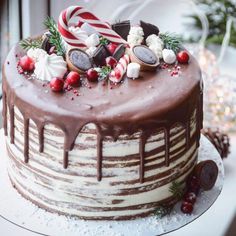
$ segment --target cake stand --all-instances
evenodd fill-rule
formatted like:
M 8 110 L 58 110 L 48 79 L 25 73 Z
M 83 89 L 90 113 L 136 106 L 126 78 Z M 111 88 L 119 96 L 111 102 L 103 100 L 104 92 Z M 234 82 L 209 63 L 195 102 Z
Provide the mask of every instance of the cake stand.
M 3 131 L 0 129 L 0 148 L 1 152 L 0 157 L 1 162 L 0 167 L 0 187 L 5 191 L 1 191 L 0 198 L 0 216 L 5 219 L 18 226 L 42 235 L 79 236 L 77 235 L 98 236 L 102 235 L 117 236 L 151 236 L 164 234 L 178 229 L 193 221 L 199 217 L 211 207 L 221 192 L 223 186 L 224 172 L 223 164 L 219 154 L 211 143 L 203 136 L 201 136 L 199 155 L 199 161 L 210 159 L 214 160 L 217 164 L 219 169 L 219 174 L 214 188 L 209 191 L 205 191 L 200 193 L 195 204 L 194 210 L 191 215 L 185 215 L 180 210 L 180 203 L 176 204 L 171 214 L 160 219 L 158 219 L 154 216 L 147 217 L 140 219 L 125 221 L 88 221 L 62 216 L 48 212 L 40 208 L 23 198 L 12 186 L 8 177 L 6 164 L 7 156 L 5 146 Z

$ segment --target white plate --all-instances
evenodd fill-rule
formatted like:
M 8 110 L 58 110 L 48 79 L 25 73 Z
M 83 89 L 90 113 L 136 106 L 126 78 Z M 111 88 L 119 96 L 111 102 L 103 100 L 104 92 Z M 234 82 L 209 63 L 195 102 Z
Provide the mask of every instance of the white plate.
M 50 213 L 36 206 L 19 195 L 17 191 L 12 187 L 7 174 L 6 161 L 7 156 L 4 142 L 3 131 L 0 129 L 0 150 L 2 150 L 0 160 L 1 160 L 0 169 L 0 185 L 2 190 L 0 196 L 0 216 L 9 221 L 21 227 L 43 235 L 68 236 L 80 235 L 95 236 L 105 235 L 114 236 L 151 236 L 163 234 L 176 230 L 195 220 L 211 207 L 219 195 L 223 187 L 224 171 L 222 160 L 213 145 L 203 136 L 201 138 L 201 143 L 199 153 L 199 161 L 210 159 L 214 160 L 217 164 L 219 169 L 219 174 L 215 185 L 212 190 L 200 193 L 198 197 L 192 215 L 184 215 L 180 210 L 180 203 L 176 205 L 171 214 L 160 219 L 158 219 L 154 216 L 128 221 L 86 221 Z

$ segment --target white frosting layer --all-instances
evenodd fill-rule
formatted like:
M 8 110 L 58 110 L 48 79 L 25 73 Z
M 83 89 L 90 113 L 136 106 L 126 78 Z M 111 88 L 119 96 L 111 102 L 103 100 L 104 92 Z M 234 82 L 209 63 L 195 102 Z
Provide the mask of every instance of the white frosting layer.
M 34 48 L 30 48 L 27 52 L 27 56 L 31 57 L 35 62 L 37 62 L 43 59 L 47 54 L 48 53 L 44 50 L 39 48 L 32 49 Z
M 164 134 L 162 131 L 154 133 L 147 141 L 145 148 L 145 166 L 147 169 L 144 176 L 147 180 L 143 183 L 139 183 L 139 158 L 131 158 L 139 153 L 139 139 L 140 133 L 138 132 L 130 137 L 123 135 L 115 142 L 105 139 L 103 146 L 103 156 L 102 181 L 98 182 L 96 176 L 97 172 L 96 168 L 97 160 L 97 142 L 95 128 L 95 124 L 88 124 L 77 137 L 75 147 L 69 154 L 69 164 L 68 169 L 64 170 L 62 165 L 64 137 L 63 132 L 53 125 L 49 124 L 45 126 L 44 133 L 44 152 L 39 154 L 38 132 L 34 123 L 30 120 L 29 139 L 29 163 L 25 165 L 23 156 L 24 128 L 22 122 L 22 117 L 19 111 L 15 109 L 16 114 L 15 119 L 15 144 L 10 144 L 8 137 L 7 142 L 10 152 L 13 157 L 9 159 L 9 174 L 13 182 L 22 193 L 30 199 L 47 208 L 65 213 L 82 217 L 109 217 L 132 216 L 154 210 L 154 206 L 150 205 L 148 207 L 138 208 L 134 206 L 154 203 L 172 197 L 169 188 L 173 180 L 183 180 L 192 169 L 196 160 L 197 154 L 196 142 L 186 151 L 185 129 L 181 126 L 177 125 L 171 129 L 170 137 L 170 166 L 162 165 L 156 168 L 155 166 L 162 163 L 165 159 L 165 151 L 154 152 L 158 148 L 162 149 L 164 145 Z M 191 138 L 196 132 L 195 113 L 191 122 Z M 127 208 L 131 206 L 135 207 L 132 210 Z M 124 191 L 132 191 L 124 193 Z

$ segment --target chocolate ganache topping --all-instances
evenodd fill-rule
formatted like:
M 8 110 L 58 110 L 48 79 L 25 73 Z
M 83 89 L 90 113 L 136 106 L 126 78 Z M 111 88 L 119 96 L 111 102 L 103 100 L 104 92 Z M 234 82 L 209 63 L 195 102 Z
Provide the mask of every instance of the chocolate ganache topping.
M 160 69 L 153 72 L 142 71 L 139 80 L 133 80 L 125 78 L 122 84 L 118 84 L 115 88 L 111 90 L 109 84 L 93 83 L 90 84 L 90 89 L 86 86 L 79 87 L 80 95 L 77 99 L 72 101 L 67 93 L 55 93 L 46 87 L 42 86 L 42 81 L 32 78 L 25 78 L 25 76 L 18 73 L 17 69 L 18 57 L 24 56 L 25 52 L 18 44 L 10 51 L 3 69 L 3 111 L 5 135 L 7 135 L 7 106 L 9 110 L 10 120 L 10 134 L 11 143 L 14 143 L 14 105 L 20 110 L 24 118 L 25 130 L 24 153 L 26 163 L 28 160 L 28 153 L 29 141 L 28 137 L 29 123 L 29 119 L 33 120 L 38 127 L 39 137 L 40 151 L 43 152 L 43 128 L 45 124 L 51 123 L 59 127 L 65 133 L 64 150 L 64 168 L 68 167 L 68 152 L 72 150 L 76 138 L 83 126 L 89 123 L 94 123 L 97 128 L 97 177 L 100 181 L 102 177 L 102 141 L 108 137 L 112 137 L 114 141 L 122 134 L 130 134 L 140 131 L 140 181 L 143 182 L 144 171 L 145 147 L 145 141 L 152 133 L 154 129 L 164 129 L 166 134 L 166 148 L 169 149 L 169 129 L 176 123 L 185 124 L 186 122 L 190 123 L 190 116 L 195 108 L 196 109 L 198 119 L 197 126 L 199 131 L 198 138 L 200 135 L 200 130 L 202 123 L 202 90 L 201 73 L 198 65 L 196 61 L 192 56 L 189 63 L 181 66 L 182 73 L 176 78 L 172 77 L 168 71 Z M 186 139 L 188 144 L 190 138 L 189 127 L 187 127 Z M 166 150 L 166 166 L 169 162 L 169 150 Z

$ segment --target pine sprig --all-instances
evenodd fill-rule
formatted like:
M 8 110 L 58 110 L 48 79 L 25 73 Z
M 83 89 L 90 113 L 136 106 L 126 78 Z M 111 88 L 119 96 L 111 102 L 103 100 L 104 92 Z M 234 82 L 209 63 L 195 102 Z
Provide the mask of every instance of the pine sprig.
M 180 182 L 178 182 L 174 181 L 173 183 L 172 181 L 172 185 L 169 188 L 169 190 L 176 199 L 180 200 L 183 196 L 184 192 L 184 188 L 182 183 Z
M 167 33 L 161 33 L 159 36 L 163 42 L 164 43 L 164 47 L 168 49 L 170 49 L 174 51 L 176 53 L 180 50 L 181 46 L 181 38 L 178 36 L 174 34 L 166 32 Z
M 113 69 L 109 66 L 104 66 L 100 69 L 102 70 L 99 72 L 101 78 L 104 79 L 109 75 L 112 70 Z
M 170 214 L 173 208 L 173 205 L 168 205 L 170 206 L 165 205 L 161 205 L 157 207 L 154 213 L 154 214 L 157 218 L 161 218 L 165 216 Z
M 55 46 L 57 55 L 62 56 L 65 54 L 65 49 L 62 40 L 62 38 L 59 32 L 58 31 L 56 23 L 53 18 L 49 17 L 46 17 L 48 18 L 44 21 L 44 25 L 46 26 L 50 33 L 49 42 L 53 45 Z
M 20 41 L 20 45 L 23 49 L 28 50 L 30 49 L 41 48 L 42 43 L 42 39 L 40 38 L 36 39 L 25 39 Z
M 101 45 L 105 45 L 109 44 L 109 43 L 108 39 L 104 38 L 105 37 L 100 37 L 100 43 Z

